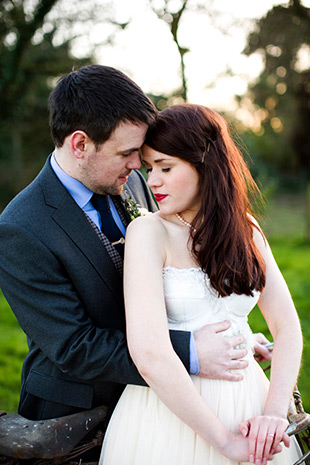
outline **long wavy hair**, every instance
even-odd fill
[[[192,224],[195,229],[191,229],[191,243],[192,253],[198,264],[207,275],[213,288],[217,290],[220,296],[227,296],[231,293],[253,295],[253,290],[261,291],[265,285],[265,263],[253,240],[253,227],[258,229],[252,219],[249,197],[250,192],[259,192],[241,153],[230,136],[228,125],[221,115],[201,105],[184,104],[169,107],[158,114],[155,121],[149,128],[146,135],[145,144],[159,152],[182,159],[193,165],[199,174],[201,194],[201,206]]]

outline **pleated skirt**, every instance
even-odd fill
[[[242,465],[246,463],[231,460],[219,453],[216,449],[206,442],[167,408],[150,388],[138,386],[128,385],[124,391],[116,407],[109,424],[102,449],[99,465]],[[243,421],[262,413],[268,390],[269,382],[259,365],[254,360],[244,372],[244,379],[239,382],[233,382],[222,380],[210,380],[196,376],[192,376],[193,383],[207,404],[230,431],[238,433],[238,425]],[[272,465],[292,465],[300,456],[299,448],[295,439],[291,438],[290,449],[283,447],[283,451],[275,456]]]

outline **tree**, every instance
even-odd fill
[[[271,150],[266,150],[262,157],[270,163],[276,165],[282,172],[293,173],[301,178],[305,178],[308,185],[310,181],[310,40],[310,8],[305,7],[300,0],[290,0],[287,6],[280,5],[274,7],[261,19],[256,23],[256,30],[249,35],[247,46],[244,53],[248,55],[257,52],[261,53],[264,59],[264,68],[256,82],[249,87],[250,94],[254,102],[259,108],[261,119],[261,124],[266,140],[272,141],[267,135],[273,134]],[[307,236],[310,240],[310,205],[307,206]]]
[[[310,9],[303,6],[299,0],[291,0],[288,6],[276,6],[269,11],[266,16],[257,22],[256,30],[249,35],[247,46],[244,53],[248,55],[259,51],[264,57],[264,68],[257,81],[249,88],[255,102],[263,112],[261,122],[265,131],[273,130],[278,135],[278,139],[285,139],[285,145],[291,148],[294,154],[293,158],[286,159],[284,154],[277,154],[280,159],[274,158],[282,170],[287,166],[289,170],[294,169],[296,173],[301,171],[306,172],[310,175],[310,134],[309,130],[310,114],[310,62],[302,67],[302,54],[308,52],[310,55]],[[285,161],[281,166],[281,159]]]
[[[165,0],[163,6],[160,8],[154,6],[154,1],[150,0],[150,2],[152,9],[156,14],[158,18],[165,21],[168,25],[174,41],[177,47],[180,59],[182,84],[181,88],[176,91],[175,94],[182,97],[185,102],[187,101],[187,84],[185,68],[184,56],[190,49],[181,46],[179,40],[178,35],[179,27],[182,16],[185,11],[187,6],[188,0],[183,0],[180,5],[178,9],[172,11],[169,7],[169,0]]]
[[[107,1],[104,9],[95,2],[88,0],[83,2],[71,1],[69,6],[64,0],[39,0],[35,1],[11,0],[3,0],[0,4],[0,60],[2,64],[0,71],[0,203],[4,204],[33,178],[42,165],[47,153],[53,149],[48,127],[47,99],[50,91],[59,76],[83,65],[93,63],[93,51],[91,47],[85,57],[79,59],[72,55],[72,42],[77,39],[76,29],[87,33],[95,17],[97,21],[105,22],[106,28],[104,43],[111,43],[113,36],[120,27],[126,27],[111,20],[111,2]]]

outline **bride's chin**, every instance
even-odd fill
[[[169,208],[170,209],[163,207],[161,209],[159,205],[159,209],[162,215],[164,215],[168,217],[169,216],[175,216],[177,212],[174,210],[172,210]]]

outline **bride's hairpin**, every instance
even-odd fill
[[[211,143],[213,144],[217,141],[214,141],[210,139],[208,139],[207,145],[204,151],[202,156],[201,163],[204,163],[206,153],[209,153],[210,149],[210,145]]]

